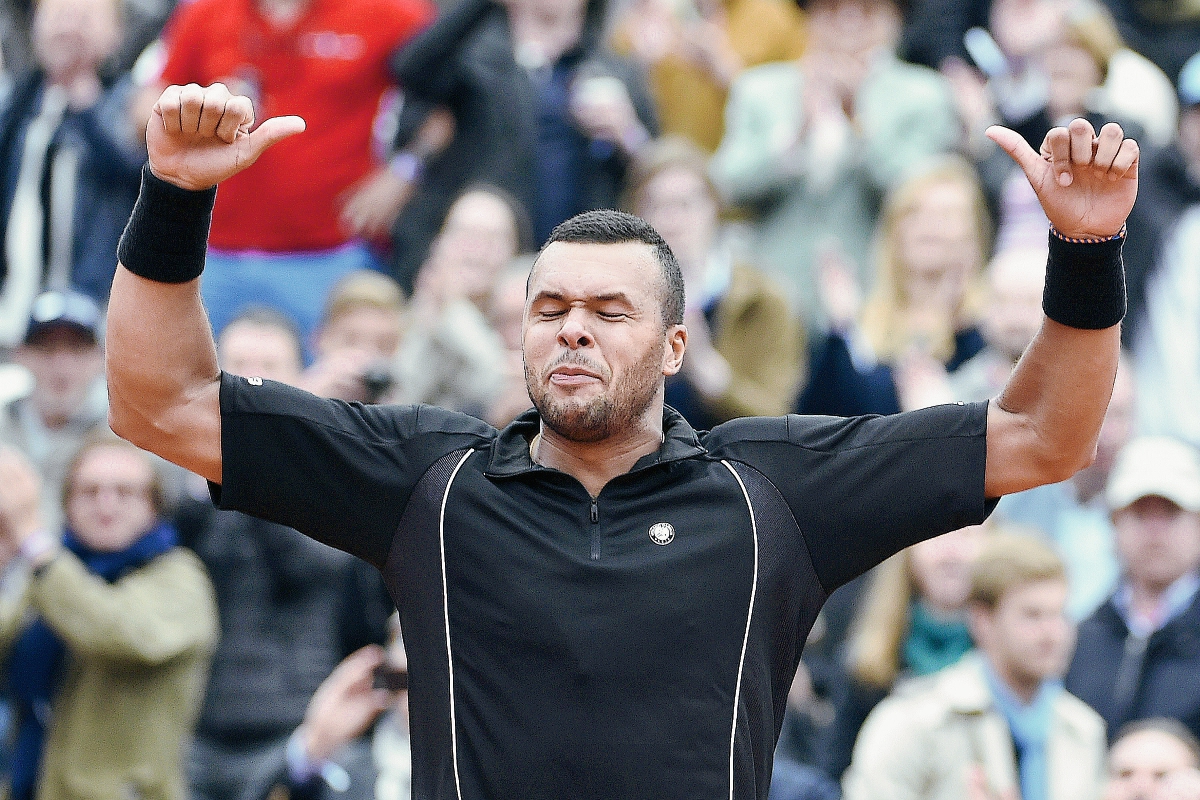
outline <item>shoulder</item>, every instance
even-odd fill
[[[1098,744],[1102,750],[1106,735],[1106,724],[1103,718],[1091,707],[1069,692],[1063,690],[1054,706],[1054,713],[1076,738]]]
[[[474,436],[484,443],[496,435],[495,429],[474,417],[431,406],[417,405],[367,405],[319,397],[295,388],[269,381],[223,374],[221,389],[221,411],[223,420],[238,419],[290,420],[329,431],[333,435],[349,436],[383,445],[415,437],[441,434]]]

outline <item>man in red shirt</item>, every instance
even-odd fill
[[[216,204],[203,295],[216,332],[247,304],[270,305],[292,315],[306,335],[316,326],[325,295],[335,281],[352,270],[378,266],[363,239],[385,232],[408,196],[409,181],[403,171],[390,169],[375,140],[376,121],[395,107],[394,81],[388,69],[388,58],[434,17],[434,8],[425,0],[199,0],[179,6],[166,32],[167,57],[161,76],[162,85],[221,82],[253,98],[261,118],[292,113],[307,120],[309,135],[294,138],[265,154],[256,170],[224,184]],[[150,87],[157,96],[162,86]]]

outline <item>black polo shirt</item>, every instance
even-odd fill
[[[428,406],[378,407],[320,399],[283,385],[225,375],[222,385],[223,506],[278,521],[374,563],[382,570],[401,615],[411,677],[410,701],[414,799],[766,798],[775,743],[803,641],[830,591],[913,542],[984,520],[990,507],[984,498],[986,404],[950,405],[889,417],[848,418],[794,417],[736,419],[699,435],[669,407],[664,415],[664,444],[591,498],[578,480],[530,461],[529,444],[538,427],[532,411],[500,432],[473,418]]]

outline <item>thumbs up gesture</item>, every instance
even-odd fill
[[[150,167],[155,175],[182,188],[194,190],[207,189],[252,165],[266,149],[281,140],[304,130],[304,120],[294,115],[267,119],[253,131],[254,111],[249,97],[232,95],[223,84],[215,83],[207,88],[193,84],[167,87],[155,105],[147,127],[147,143]]]
[[[1139,148],[1134,140],[1125,138],[1120,126],[1111,122],[1104,125],[1097,136],[1088,120],[1077,118],[1066,127],[1055,127],[1048,132],[1037,154],[1017,132],[996,125],[988,129],[986,134],[1011,156],[1025,173],[1051,223],[1060,234],[1068,238],[1105,239],[1119,233],[1132,208],[1137,190]]]

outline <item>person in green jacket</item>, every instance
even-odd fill
[[[211,584],[198,558],[176,544],[176,531],[164,518],[162,486],[148,453],[110,436],[85,443],[70,465],[63,489],[66,526],[61,534],[44,529],[38,504],[39,478],[34,469],[13,450],[0,450],[0,551],[9,556],[0,587],[0,638],[17,719],[9,796],[15,800],[185,800],[182,752],[196,717],[218,629],[216,604]]]

